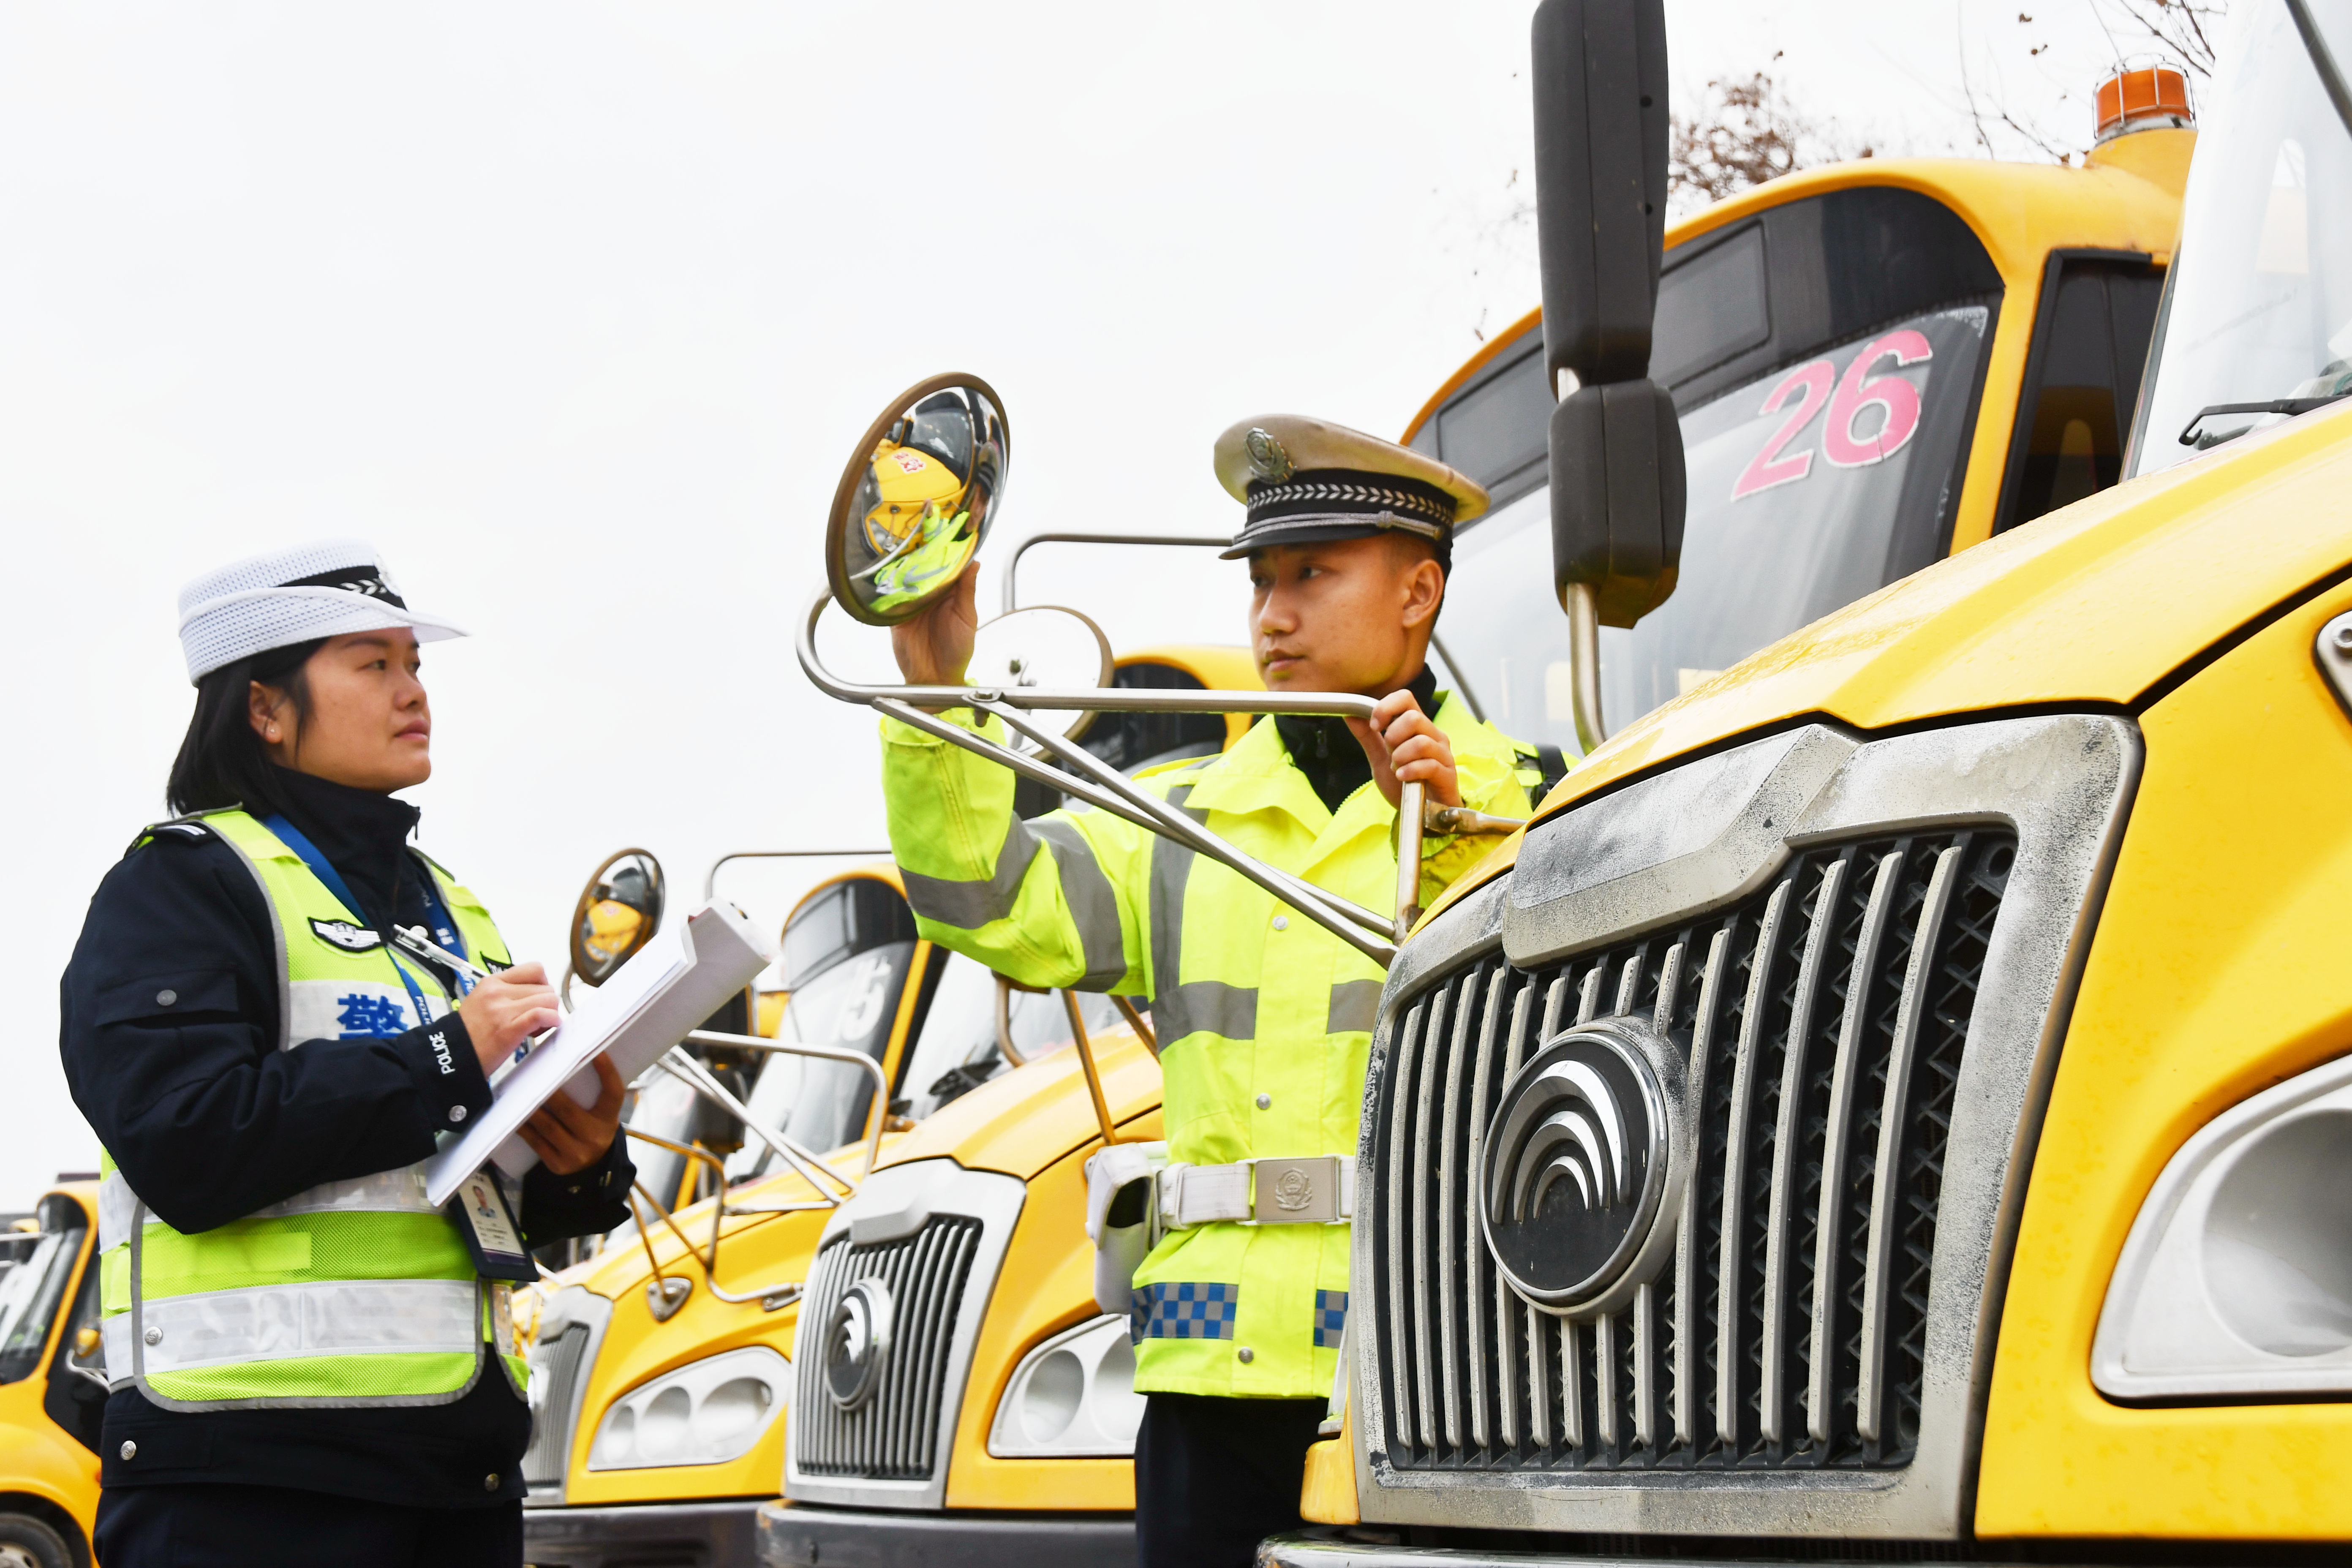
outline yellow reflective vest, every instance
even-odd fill
[[[528,1373],[514,1342],[506,1284],[479,1279],[457,1221],[427,1202],[422,1164],[318,1185],[227,1225],[187,1235],[157,1219],[101,1150],[101,1321],[108,1368],[117,1385],[132,1381],[153,1404],[179,1410],[415,1405],[451,1403],[469,1392],[495,1355],[520,1394]],[[454,1004],[426,964],[403,963],[430,1016],[421,1020],[391,948],[316,877],[297,853],[247,812],[205,813],[199,820],[239,853],[257,879],[278,927],[279,1049],[294,1050],[311,1039],[394,1035],[448,1013]],[[510,955],[478,899],[433,866],[436,887],[471,958],[490,967],[510,964]]]
[[[884,784],[892,847],[922,934],[1022,982],[1148,996],[1163,1070],[1170,1159],[1192,1164],[1355,1152],[1367,1052],[1384,973],[1371,961],[1221,864],[1111,816],[1079,806],[1024,823],[1013,816],[1013,776],[1002,767],[892,720],[883,721]],[[1252,1397],[1318,1397],[1330,1392],[1348,1305],[1349,1245],[1347,1225],[1208,1224],[1169,1233],[1135,1276],[1136,1387],[1145,1391]],[[1138,781],[1241,849],[1375,910],[1393,907],[1395,812],[1371,783],[1329,811],[1292,761],[1272,720],[1261,720],[1228,752],[1150,773]],[[1511,742],[1443,694],[1434,721],[1454,747],[1464,805],[1500,816],[1528,813],[1522,759]],[[1423,905],[1498,841],[1425,837],[1422,886]],[[969,709],[947,716],[969,727]]]

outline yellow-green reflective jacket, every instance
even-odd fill
[[[100,1194],[102,1331],[110,1373],[168,1409],[415,1405],[450,1403],[468,1393],[494,1352],[520,1394],[527,1378],[508,1313],[508,1287],[479,1279],[457,1221],[426,1203],[422,1164],[318,1185],[226,1226],[184,1235],[154,1217],[118,1169],[110,1152],[102,1152]],[[294,851],[247,812],[227,810],[201,817],[249,867],[275,919],[281,1050],[314,1040],[394,1036],[423,1022],[387,942],[372,939],[359,912],[346,909]],[[478,899],[433,867],[442,899],[474,961],[504,966],[511,957]],[[446,1016],[453,1002],[426,964],[404,964],[432,1018]]]
[[[1148,995],[1165,1080],[1164,1115],[1171,1160],[1194,1164],[1355,1152],[1369,1041],[1384,973],[1373,962],[1221,864],[1118,818],[1083,807],[1018,821],[1009,771],[892,720],[883,721],[885,793],[893,850],[922,934],[1025,984]],[[1348,1304],[1348,1226],[1218,1223],[1171,1232],[1135,1275],[1138,1389],[1229,1396],[1308,1397],[1328,1394]],[[1372,910],[1391,908],[1396,883],[1393,807],[1368,783],[1330,812],[1290,758],[1272,721],[1263,719],[1226,753],[1152,772],[1138,781],[1241,849]],[[1433,721],[1453,744],[1464,805],[1496,815],[1526,816],[1529,804],[1513,742],[1444,696]],[[1423,841],[1423,905],[1498,841],[1431,837]]]

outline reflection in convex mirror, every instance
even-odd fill
[[[610,978],[653,937],[660,924],[664,900],[664,877],[658,861],[649,851],[629,847],[608,858],[590,878],[575,907],[570,943],[571,968],[583,983],[595,987]]]
[[[967,374],[950,374],[927,379],[897,398],[860,439],[841,478],[828,521],[826,566],[834,596],[853,617],[869,625],[890,626],[910,618],[955,583],[984,542],[1001,501],[1009,460],[1009,432],[998,397],[985,383]]]

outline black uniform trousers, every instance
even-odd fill
[[[1136,1518],[1139,1568],[1248,1568],[1263,1538],[1301,1528],[1300,1501],[1306,1454],[1329,1408],[1327,1399],[1235,1398],[1152,1393],[1135,1443]]]
[[[109,1488],[102,1494],[95,1531],[95,1556],[107,1568],[520,1568],[523,1562],[521,1504],[503,1500],[475,1508],[409,1508],[318,1491],[236,1484],[191,1484]]]

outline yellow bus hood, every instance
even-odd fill
[[[2117,486],[1916,573],[1773,644],[1612,736],[1547,799],[1538,822],[1599,790],[1734,737],[1818,716],[1868,732],[1987,710],[2095,706],[2135,710],[2169,686],[2179,671],[2262,622],[2272,610],[2344,570],[2352,553],[2352,404],[2319,410],[2162,472]],[[1519,840],[1516,837],[1453,888],[1438,909],[1509,868]]]

